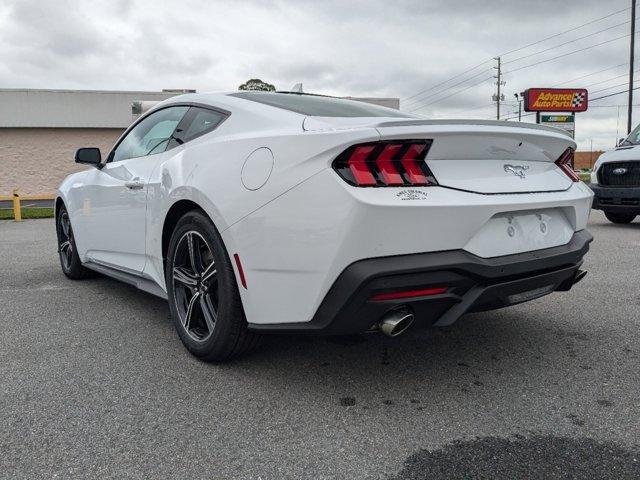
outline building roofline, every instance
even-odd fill
[[[60,93],[88,93],[111,94],[160,94],[175,95],[178,93],[194,93],[187,89],[171,89],[156,91],[132,90],[91,90],[69,89],[48,89],[26,88],[0,88],[0,92],[37,92]]]

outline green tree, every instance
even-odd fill
[[[247,81],[239,86],[239,90],[265,91],[274,91],[277,89],[274,85],[264,82],[260,79],[254,78]]]

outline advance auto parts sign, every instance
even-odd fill
[[[532,88],[525,91],[525,95],[524,110],[530,112],[546,111],[579,112],[586,111],[588,107],[588,93],[586,89],[561,89],[539,88]]]

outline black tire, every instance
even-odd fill
[[[626,224],[630,223],[634,220],[636,216],[635,214],[621,213],[607,212],[605,211],[604,213],[607,219],[612,222],[618,224]]]
[[[179,336],[186,348],[196,357],[206,362],[221,362],[244,354],[257,344],[259,337],[248,329],[232,264],[219,234],[211,220],[200,211],[194,210],[184,215],[178,222],[172,234],[168,248],[165,273],[168,297],[172,317]]]
[[[82,264],[78,256],[73,232],[68,213],[64,204],[58,212],[56,218],[56,230],[57,234],[59,259],[63,273],[69,278],[75,280],[89,278],[95,276],[94,272],[82,266]]]

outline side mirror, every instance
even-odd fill
[[[618,141],[617,146],[621,146],[624,142],[627,139],[623,138],[620,138]]]
[[[76,163],[91,165],[101,169],[101,153],[99,148],[92,148],[81,148],[76,151],[75,158]]]

